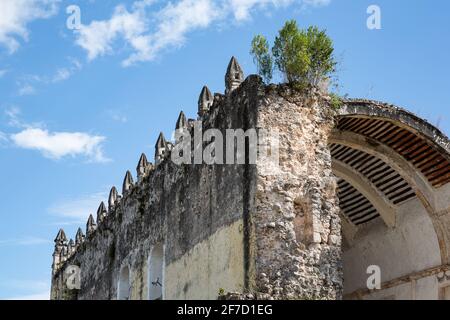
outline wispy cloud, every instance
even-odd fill
[[[0,69],[0,77],[1,79],[4,75],[5,77],[5,74],[9,71],[5,69]]]
[[[127,123],[128,121],[128,119],[126,115],[120,111],[111,109],[107,111],[108,116],[113,120],[117,122],[123,123]]]
[[[0,246],[29,246],[45,244],[51,243],[52,242],[47,239],[36,237],[24,237],[22,238],[8,239],[4,240],[0,240]]]
[[[89,61],[101,56],[114,54],[114,46],[116,42],[122,40],[123,44],[132,49],[130,55],[122,61],[122,66],[129,66],[139,62],[154,60],[165,50],[182,46],[186,41],[187,35],[192,31],[209,27],[215,23],[228,20],[241,21],[249,19],[253,11],[260,10],[268,10],[272,8],[286,7],[295,3],[304,6],[320,6],[327,5],[331,0],[305,0],[301,1],[287,0],[180,0],[176,2],[169,2],[161,8],[155,9],[152,0],[134,1],[130,9],[122,5],[117,6],[110,19],[102,20],[94,20],[90,24],[84,25],[77,32],[76,44],[86,50]]]
[[[303,4],[315,7],[327,6],[328,5],[331,3],[331,0],[303,0]]]
[[[51,78],[50,82],[54,83],[63,81],[68,79],[74,74],[78,71],[82,69],[82,65],[77,59],[73,58],[69,58],[70,64],[68,67],[63,67],[58,69],[54,75]]]
[[[20,108],[15,105],[13,105],[6,108],[4,112],[8,120],[7,119],[7,124],[12,127],[21,129],[28,128],[35,128],[44,127],[44,124],[40,122],[34,122],[30,123],[26,122],[21,119],[21,112]]]
[[[5,300],[50,300],[50,290],[48,290],[34,294],[24,295],[13,297],[8,298]]]
[[[95,213],[101,201],[104,201],[107,197],[107,192],[97,192],[99,193],[90,194],[75,198],[62,200],[52,205],[48,208],[48,212],[53,215],[61,218],[66,219],[62,224],[74,224],[85,223],[89,215]]]
[[[230,9],[234,17],[237,21],[241,21],[248,20],[251,16],[252,11],[257,10],[266,9],[271,6],[275,8],[284,7],[292,4],[295,0],[230,0],[229,3]]]
[[[54,81],[52,82],[58,82],[66,80],[69,78],[70,78],[71,74],[70,70],[66,68],[62,68],[58,69],[52,80]]]
[[[175,4],[169,3],[161,10],[157,13],[158,23],[156,30],[153,34],[146,35],[142,35],[133,40],[136,51],[130,57],[123,61],[123,66],[128,66],[137,62],[152,60],[164,49],[183,45],[186,39],[186,34],[194,30],[208,27],[212,22],[220,16],[220,9],[210,0],[181,0]]]
[[[58,83],[69,79],[76,73],[82,69],[82,64],[78,59],[71,57],[67,57],[68,65],[63,67],[58,68],[53,74],[47,75],[36,75],[30,74],[23,76],[17,81],[18,91],[18,95],[22,96],[36,94],[38,90],[35,88],[44,85],[48,85]]]
[[[56,14],[58,9],[58,4],[61,0],[1,0],[0,21],[0,45],[3,45],[10,53],[14,53],[19,48],[20,44],[18,38],[28,41],[29,36],[29,32],[26,26],[31,22],[38,19],[46,19]]]
[[[17,147],[28,149],[36,150],[42,153],[45,157],[57,160],[69,156],[86,156],[90,161],[97,162],[106,162],[110,160],[105,157],[102,148],[102,144],[106,138],[102,136],[92,135],[80,132],[49,132],[48,130],[39,128],[29,128],[10,136],[11,139]]]
[[[19,84],[20,88],[19,86],[18,94],[21,96],[30,95],[32,95],[36,93],[36,89],[30,84],[26,83],[24,84]]]
[[[115,8],[112,17],[108,20],[94,21],[87,25],[82,25],[78,33],[78,38],[76,43],[87,51],[89,60],[92,60],[98,57],[112,52],[112,44],[118,37],[122,37],[127,43],[133,46],[136,51],[146,51],[145,46],[147,42],[143,35],[148,27],[145,14],[145,8],[151,4],[151,0],[143,2],[139,1],[134,4],[131,12],[127,10],[124,5],[120,5]],[[135,5],[138,3],[142,5]]]
[[[22,124],[19,118],[20,113],[20,109],[16,106],[12,106],[4,110],[6,116],[8,117],[8,125],[12,126],[13,127],[22,127]]]
[[[50,285],[49,281],[45,280],[8,280],[0,283],[0,287],[6,289],[1,291],[12,290],[22,292],[26,292],[25,294],[17,295],[4,298],[4,299],[9,300],[49,300],[50,296]]]
[[[7,134],[1,131],[0,132],[0,146],[1,146],[7,143],[8,142],[8,138]]]
[[[8,136],[3,136],[7,141],[11,141],[16,147],[38,151],[44,156],[54,160],[58,160],[67,157],[75,157],[80,156],[84,157],[90,162],[104,163],[111,160],[104,155],[103,148],[103,144],[107,137],[82,132],[52,132],[45,128],[45,125],[41,123],[28,123],[21,120],[19,107],[12,106],[4,111],[8,119],[8,125],[22,130],[16,133],[11,134]]]

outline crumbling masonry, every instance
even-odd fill
[[[96,221],[89,215],[85,236],[80,228],[74,240],[69,241],[61,229],[55,239],[51,299],[311,299],[372,298],[441,299],[450,298],[450,142],[439,130],[408,112],[393,106],[365,100],[347,100],[338,108],[332,107],[331,98],[324,92],[313,89],[307,94],[301,94],[284,85],[264,85],[258,76],[245,77],[236,59],[232,57],[225,76],[226,94],[212,94],[206,86],[202,89],[198,102],[198,115],[204,129],[213,128],[221,130],[263,128],[279,132],[279,166],[264,162],[253,164],[176,165],[169,158],[176,142],[167,141],[162,133],[156,142],[154,165],[142,154],[137,167],[137,182],[127,170],[120,195],[114,186],[111,190],[107,206],[102,202],[98,208]],[[379,265],[381,272],[381,290],[368,290],[366,286],[368,265]],[[194,121],[181,113],[176,123],[176,129],[194,131]]]

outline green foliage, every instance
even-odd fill
[[[343,99],[338,95],[334,93],[330,93],[330,104],[332,108],[336,110],[340,109],[343,104]]]
[[[333,56],[334,49],[332,40],[329,38],[324,30],[320,31],[317,27],[309,27],[306,33],[306,37],[308,42],[308,46],[309,66],[307,76],[308,82],[314,86],[318,86],[319,82],[328,77],[335,72],[336,63]]]
[[[259,74],[266,80],[272,78],[273,63],[283,76],[285,81],[294,86],[300,88],[304,88],[308,86],[318,86],[320,82],[329,78],[335,71],[336,63],[333,54],[333,43],[324,30],[320,30],[316,27],[310,27],[306,30],[300,30],[294,19],[286,22],[275,39],[271,54],[269,52],[269,47],[266,39],[260,35],[255,36],[252,42],[252,48],[251,52],[257,65]]]
[[[284,76],[286,81],[290,83],[300,82],[304,80],[304,78],[308,71],[310,63],[308,52],[307,41],[305,33],[299,30],[295,21],[291,20],[286,23],[283,28],[279,31],[279,35],[275,39],[274,45],[272,49],[272,53],[274,57],[275,64],[278,69]]]
[[[251,45],[251,49],[250,53],[253,55],[253,59],[257,67],[259,73],[266,83],[269,83],[272,78],[273,68],[273,61],[272,57],[269,52],[269,45],[265,37],[261,35],[258,35],[253,38]]]

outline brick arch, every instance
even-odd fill
[[[439,187],[450,182],[450,140],[438,129],[426,121],[403,109],[394,106],[366,100],[348,100],[339,113],[336,130],[352,132],[364,136],[368,143],[386,145],[403,157],[425,176],[433,187]]]
[[[338,178],[338,194],[341,210],[346,222],[343,232],[344,237],[348,237],[348,223],[352,224],[353,236],[360,225],[368,224],[377,219],[383,219],[388,227],[398,227],[396,211],[399,206],[412,199],[418,199],[431,220],[438,242],[442,265],[448,264],[450,255],[450,219],[449,215],[450,203],[450,141],[441,131],[422,119],[403,109],[390,105],[368,100],[347,100],[339,111],[336,120],[336,124],[329,138],[329,143],[334,172]],[[392,206],[395,217],[389,211]],[[365,208],[358,207],[361,203]]]

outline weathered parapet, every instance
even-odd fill
[[[222,165],[176,165],[168,159],[175,146],[160,135],[155,147],[155,165],[150,164],[142,155],[137,168],[138,176],[137,183],[133,182],[131,173],[126,173],[121,197],[114,187],[110,193],[108,208],[101,204],[97,213],[97,223],[90,217],[87,224],[86,239],[77,234],[76,248],[67,255],[59,241],[55,253],[63,259],[54,263],[54,275],[52,281],[52,298],[113,299],[117,297],[119,275],[124,265],[131,269],[132,298],[146,299],[149,283],[147,271],[149,255],[154,245],[164,243],[165,277],[165,298],[214,298],[221,292],[235,291],[259,298],[318,298],[325,299],[340,298],[342,285],[340,258],[340,226],[337,210],[334,178],[331,172],[331,158],[326,146],[328,135],[333,125],[332,115],[325,99],[320,98],[320,93],[312,93],[308,99],[290,91],[287,87],[264,86],[259,76],[250,76],[243,82],[242,70],[234,58],[230,62],[226,77],[226,95],[212,94],[207,88],[203,89],[199,99],[199,118],[203,124],[203,129],[239,129],[262,128],[280,132],[280,167],[272,168],[269,163]],[[64,287],[65,279],[64,270],[69,264],[81,267],[81,290],[68,292]],[[194,132],[194,121],[181,114],[175,126]]]
[[[121,197],[115,188],[111,189],[108,206],[101,204],[97,213],[97,223],[91,215],[87,223],[86,240],[78,234],[79,242],[72,254],[61,253],[65,248],[54,252],[63,258],[55,262],[52,283],[52,299],[74,298],[83,299],[115,299],[117,295],[117,284],[121,268],[126,264],[132,271],[132,287],[131,298],[147,299],[148,280],[146,272],[149,254],[155,244],[164,243],[166,294],[170,298],[197,297],[217,297],[219,289],[244,291],[246,284],[245,278],[248,272],[245,266],[246,252],[244,239],[248,233],[242,219],[253,205],[252,197],[255,173],[255,165],[177,165],[170,161],[170,155],[173,145],[160,134],[155,147],[155,165],[150,164],[142,155],[137,168],[138,182],[134,183],[130,171],[125,176]],[[210,95],[206,97],[207,106],[202,109],[203,130],[215,128],[223,131],[228,128],[246,129],[255,126],[255,96],[261,84],[259,78],[251,77],[238,88],[228,88],[228,96],[215,94],[213,102]],[[81,270],[81,290],[71,291],[65,288],[66,276],[63,271],[70,265],[78,265]],[[213,264],[216,257],[222,265],[211,267],[216,274],[200,274],[202,263],[198,258],[204,259],[204,264]],[[193,120],[186,120],[180,115],[176,127],[185,126],[187,130],[193,131]],[[179,272],[179,262],[192,262],[192,276],[186,269],[177,277],[174,273]],[[202,281],[210,282],[207,295],[202,290]],[[209,249],[210,258],[202,254]],[[221,276],[225,279],[223,285],[218,280]],[[206,100],[200,98],[198,107]],[[218,251],[214,246],[222,246]],[[58,248],[65,245],[58,243]]]

